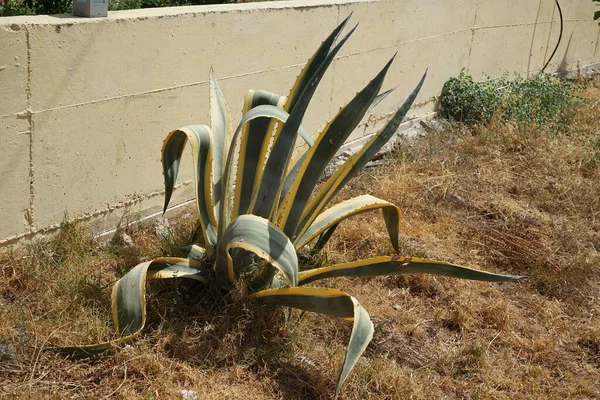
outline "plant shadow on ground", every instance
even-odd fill
[[[240,366],[254,374],[268,376],[285,399],[310,399],[327,397],[331,391],[330,385],[296,360],[293,341],[298,339],[295,322],[285,323],[285,309],[261,306],[248,299],[243,288],[236,288],[233,292],[221,291],[213,285],[205,285],[200,283],[179,280],[174,282],[156,282],[148,300],[148,334],[157,337],[156,349],[171,359],[177,360],[193,367],[207,370]]]

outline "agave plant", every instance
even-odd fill
[[[351,178],[355,176],[395,133],[421,88],[425,75],[387,124],[331,175],[316,193],[315,189],[326,167],[367,112],[390,92],[379,93],[393,58],[382,69],[336,116],[311,138],[300,125],[318,84],[339,50],[356,28],[337,40],[347,23],[348,17],[328,36],[302,70],[287,97],[264,91],[250,91],[245,98],[242,118],[234,132],[229,111],[212,70],[210,74],[210,126],[198,125],[187,126],[170,132],[164,141],[162,149],[166,210],[174,188],[184,147],[190,142],[195,170],[196,202],[205,247],[194,244],[184,249],[183,258],[160,258],[137,265],[114,285],[112,296],[113,319],[120,339],[95,345],[60,348],[61,353],[79,356],[95,355],[138,335],[144,326],[146,317],[145,286],[147,280],[181,277],[230,288],[243,281],[250,289],[249,296],[261,303],[315,312],[352,321],[353,327],[347,351],[336,389],[336,398],[343,383],[372,338],[373,325],[367,312],[354,297],[336,289],[305,285],[327,278],[345,276],[355,277],[413,273],[424,273],[484,281],[510,281],[520,277],[489,273],[438,261],[392,255],[306,270],[299,267],[297,251],[313,242],[313,252],[324,246],[342,220],[372,210],[381,209],[393,248],[398,251],[400,210],[390,202],[368,195],[357,196],[326,209],[329,203]],[[299,137],[307,145],[295,154]]]

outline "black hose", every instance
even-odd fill
[[[562,38],[563,32],[563,28],[564,24],[562,11],[558,0],[555,0],[555,2],[559,12],[560,22],[560,31],[557,43],[551,55],[544,66],[543,67],[540,72],[543,73],[550,62],[554,56],[559,47]]]

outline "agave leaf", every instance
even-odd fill
[[[362,195],[344,201],[335,205],[319,215],[303,235],[294,241],[296,248],[301,248],[313,239],[339,224],[344,219],[369,211],[377,209],[382,209],[384,218],[391,242],[395,250],[399,251],[398,237],[399,233],[399,222],[401,215],[400,209],[391,203],[370,195]],[[320,245],[325,246],[326,241]]]
[[[494,282],[511,281],[522,279],[522,276],[506,275],[496,274],[443,262],[426,259],[407,257],[383,256],[330,266],[301,272],[299,280],[299,285],[304,285],[317,280],[334,277],[348,276],[349,277],[362,277],[416,273],[430,274],[463,279]]]
[[[323,129],[317,138],[314,146],[309,149],[308,154],[301,165],[298,175],[293,184],[281,207],[281,215],[278,225],[283,227],[283,231],[293,239],[296,228],[304,208],[326,167],[331,160],[352,132],[357,127],[381,88],[387,72],[393,61],[393,57],[383,68],[376,77],[372,80],[344,107],[338,113]]]
[[[304,161],[309,155],[310,148],[305,150],[300,154],[295,157],[290,164],[287,171],[284,182],[281,195],[280,196],[280,202],[282,202],[285,196],[287,196],[293,185],[299,173],[301,168]],[[376,96],[369,107],[367,113],[371,111],[374,107],[392,92],[396,88],[392,88]]]
[[[316,255],[317,254],[322,250],[329,240],[335,231],[339,224],[334,224],[326,230],[320,234],[318,239],[314,246],[312,247],[311,251],[312,255]]]
[[[228,107],[214,75],[213,69],[211,67],[209,80],[210,102],[210,118],[211,128],[213,133],[212,160],[211,193],[214,206],[214,212],[218,217],[219,204],[221,200],[221,181],[225,167],[225,163],[232,138],[232,125],[230,113]]]
[[[309,201],[302,214],[300,222],[296,231],[296,235],[302,235],[309,225],[316,219],[318,215],[334,196],[344,187],[346,183],[358,173],[377,153],[391,138],[395,133],[417,96],[424,82],[427,73],[426,71],[419,83],[410,95],[386,125],[377,133],[362,147],[360,151],[350,156],[325,183],[318,193]]]
[[[297,78],[288,95],[282,108],[289,112],[294,108],[300,95],[308,85],[320,66],[327,57],[335,41],[346,25],[352,14],[350,14],[343,22],[336,27],[308,61]],[[259,155],[260,164],[258,169],[261,173],[256,176],[256,181],[254,185],[258,186],[264,167],[266,163],[269,150],[269,143],[263,143]],[[266,131],[271,132],[275,130],[275,122],[272,119]],[[276,136],[280,133],[283,127],[278,124],[276,132]],[[248,207],[245,211],[250,211]]]
[[[298,272],[298,261],[295,249],[289,239],[276,226],[265,219],[257,216],[246,214],[239,217],[228,226],[219,242],[216,255],[215,270],[219,278],[225,281],[235,282],[238,276],[246,271],[240,269],[236,270],[234,260],[229,252],[233,249],[240,248],[255,254],[280,271],[291,286],[297,286]]]
[[[238,165],[243,165],[243,168],[238,168],[236,174],[235,199],[239,199],[239,201],[234,201],[238,209],[233,209],[232,216],[248,213],[253,192],[259,183],[259,166],[262,167],[266,160],[261,159],[261,148],[266,145],[271,138],[270,121],[280,121],[272,118],[262,117],[251,121],[242,128],[240,148],[240,153],[238,161]],[[263,105],[269,105],[276,106],[281,108],[286,98],[269,92],[252,90],[246,95],[243,112],[244,116],[253,108]],[[301,125],[298,133],[310,148],[314,143],[312,139]]]
[[[157,279],[184,278],[193,279],[204,283],[208,283],[210,268],[204,264],[193,260],[178,258],[159,258],[152,261],[139,264],[122,277],[113,287],[112,296],[112,309],[113,319],[119,338],[115,340],[93,345],[73,346],[47,349],[63,355],[79,358],[89,357],[103,352],[116,345],[129,341],[138,335],[144,327],[146,319],[146,280]]]
[[[165,185],[165,195],[164,212],[167,209],[177,177],[183,151],[187,142],[191,143],[195,176],[196,204],[205,241],[210,251],[216,244],[217,239],[215,231],[217,224],[209,185],[212,168],[212,162],[213,134],[209,127],[202,125],[195,125],[180,128],[169,133],[163,142],[162,153],[162,162]]]
[[[301,154],[298,154],[291,163],[289,167],[283,183],[280,195],[280,203],[288,195],[291,189],[295,183],[303,163],[306,158],[308,157],[310,148],[308,149]]]
[[[284,288],[260,291],[250,296],[262,303],[300,309],[346,319],[354,322],[351,336],[343,366],[338,381],[335,397],[338,397],[340,389],[354,366],[372,339],[374,327],[367,312],[356,299],[342,291],[336,289],[316,288]]]
[[[177,248],[177,256],[183,258],[187,258],[191,260],[203,261],[206,256],[206,249],[200,246],[196,245],[192,245],[188,246]]]
[[[284,108],[288,113],[294,107],[299,97],[310,82],[313,77],[317,72],[320,66],[327,57],[335,41],[348,22],[352,14],[350,14],[345,20],[340,23],[322,43],[313,56],[308,61],[303,68],[300,74],[297,78],[288,95]]]
[[[241,199],[241,193],[234,189],[238,187],[239,183],[234,181],[232,176],[234,167],[233,163],[235,159],[236,150],[239,139],[245,125],[256,119],[266,117],[280,121],[284,123],[288,120],[289,114],[285,111],[275,106],[267,105],[261,105],[253,108],[244,115],[239,124],[233,136],[222,181],[221,195],[226,199],[230,199],[233,191],[233,202],[230,203],[226,201],[221,203],[219,213],[221,223],[218,228],[218,237],[220,238],[230,221],[239,215]],[[313,142],[302,126],[298,126],[299,132],[303,138],[310,140],[309,145]],[[244,169],[243,165],[238,159],[237,170]],[[241,148],[240,153],[245,155],[245,149]],[[236,178],[240,176],[236,174]]]
[[[392,92],[397,88],[395,87],[393,88],[383,92],[376,96],[374,100],[373,100],[368,109],[367,112],[368,113],[374,108],[382,101]]]
[[[281,184],[296,140],[296,134],[304,116],[309,103],[321,79],[337,53],[356,29],[355,27],[339,41],[339,42],[327,55],[313,75],[291,110],[289,119],[275,135],[273,139],[273,144],[261,176],[260,183],[254,194],[251,208],[253,214],[271,219],[280,197],[282,188]]]
[[[259,166],[262,167],[265,161],[260,159],[260,152],[265,140],[270,140],[272,131],[269,131],[270,124],[273,119],[265,117],[256,119],[245,125],[242,129],[239,158],[238,165],[243,165],[243,168],[238,168],[236,172],[236,178],[235,197],[239,199],[236,210],[232,210],[234,215],[247,213],[249,208],[253,189],[258,184]],[[264,91],[259,91],[251,90],[245,97],[244,106],[242,111],[242,115],[246,115],[251,109],[263,105],[267,105],[276,106],[282,108],[286,98],[276,94]]]

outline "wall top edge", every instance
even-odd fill
[[[184,6],[115,11],[109,11],[108,17],[100,18],[94,18],[76,17],[70,14],[25,16],[5,17],[0,17],[0,27],[15,29],[15,25],[55,25],[97,23],[104,21],[112,21],[133,20],[184,15],[198,15],[237,12],[249,12],[263,10],[282,10],[289,9],[306,10],[319,7],[331,7],[358,3],[377,2],[382,0],[286,0],[284,1],[267,1],[248,3],[241,3],[210,5]]]

